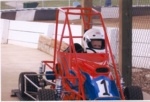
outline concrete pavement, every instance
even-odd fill
[[[18,82],[19,74],[22,72],[28,71],[29,72],[38,72],[38,70],[40,66],[40,62],[43,60],[52,60],[52,57],[49,55],[45,53],[33,48],[29,48],[15,45],[5,44],[1,44],[1,97],[2,101],[18,101],[18,98],[16,97],[10,97],[12,88],[13,89],[17,89],[18,87]]]
[[[1,44],[1,100],[4,101],[18,101],[20,100],[16,97],[11,97],[11,90],[13,89],[17,89],[18,87],[18,77],[20,73],[21,72],[30,71],[38,72],[38,69],[42,60],[52,60],[53,57],[45,53],[33,48],[29,48],[15,45],[7,44]],[[145,100],[150,100],[150,95],[144,92],[143,91],[144,99]]]

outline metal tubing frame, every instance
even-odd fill
[[[31,95],[29,95],[31,94],[27,92],[27,86],[26,88],[27,84],[26,80],[27,82],[27,80],[34,86],[38,89],[38,90],[43,89],[39,87],[26,76],[28,75],[32,76],[30,75],[36,75],[37,76],[41,74],[25,74],[27,75],[24,75],[24,80],[25,78],[24,82],[25,86],[24,84],[24,93],[30,97],[31,98],[35,100],[38,100],[35,98]],[[47,80],[45,81],[47,81],[54,85],[56,84]],[[51,74],[42,74],[43,75],[53,75]]]
[[[53,63],[53,68],[57,67],[55,66],[56,60],[56,55],[57,41],[58,25],[58,16],[60,11],[64,13],[66,16],[64,24],[62,33],[60,41],[60,44],[58,48],[58,50],[59,52],[61,47],[62,41],[62,39],[65,38],[69,38],[69,37],[65,36],[64,37],[64,33],[66,25],[68,25],[68,27],[69,33],[70,39],[69,41],[71,46],[70,49],[71,49],[72,46],[73,50],[73,53],[74,51],[75,52],[75,47],[73,45],[73,37],[75,36],[72,36],[71,27],[70,29],[68,14],[76,15],[80,15],[83,17],[83,21],[84,25],[86,25],[85,21],[86,22],[83,16],[86,15],[90,16],[93,15],[99,15],[101,24],[103,28],[105,36],[106,36],[106,41],[105,39],[106,46],[105,44],[106,48],[106,53],[107,51],[108,50],[110,51],[111,61],[112,59],[112,64],[113,64],[116,77],[116,82],[120,92],[121,97],[124,101],[124,98],[125,100],[122,88],[120,81],[120,78],[118,74],[116,66],[114,61],[113,56],[110,45],[107,34],[106,27],[105,27],[103,19],[101,13],[94,9],[90,8],[73,8],[69,7],[71,8],[58,8],[57,12],[56,13],[56,22],[55,37],[54,53],[54,59],[52,63]],[[81,86],[81,90],[80,90],[82,94],[84,92],[82,87],[82,83],[80,79],[80,75],[79,77],[79,86]],[[68,11],[72,9],[73,10],[79,9],[77,10],[80,10],[80,13],[69,12],[71,11]],[[88,10],[91,12],[89,13],[84,13],[83,10]],[[74,54],[75,59],[76,63],[77,61],[76,53],[75,53]],[[85,98],[84,94],[81,95],[82,99],[86,99]],[[77,67],[78,69],[78,65],[76,65]],[[70,59],[72,58],[71,56]],[[108,49],[107,48],[108,45]]]

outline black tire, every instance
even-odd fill
[[[34,83],[39,86],[38,77],[37,75],[28,75],[26,74],[37,74],[34,72],[22,72],[21,74],[20,72],[19,78],[18,89],[19,87],[19,92],[22,97],[26,96],[26,94],[24,94],[25,88],[24,75],[27,75],[27,77]],[[28,81],[26,81],[26,88],[29,93],[29,91],[32,92],[37,92],[37,88],[34,86]]]
[[[51,89],[40,89],[37,94],[37,100],[42,101],[40,100],[44,101],[51,100],[55,100],[55,91]]]
[[[130,87],[126,87],[124,90],[124,95],[126,100],[143,100],[143,94],[141,88],[138,86],[128,86]]]

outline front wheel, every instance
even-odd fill
[[[143,100],[143,96],[141,88],[138,86],[128,86],[130,87],[126,87],[124,90],[124,95],[126,100]]]
[[[37,92],[37,88],[34,86],[28,81],[27,80],[25,84],[25,80],[24,75],[26,75],[31,81],[37,85],[38,85],[38,77],[35,72],[22,72],[21,74],[20,72],[18,86],[20,95],[23,97],[27,95],[24,93],[25,89],[26,86],[26,90],[29,92]]]

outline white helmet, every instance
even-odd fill
[[[104,38],[105,40],[104,34],[101,30],[100,32],[100,29],[96,28],[92,28],[87,31],[85,33],[83,37],[84,50],[88,53],[100,53],[105,52],[105,43]]]

